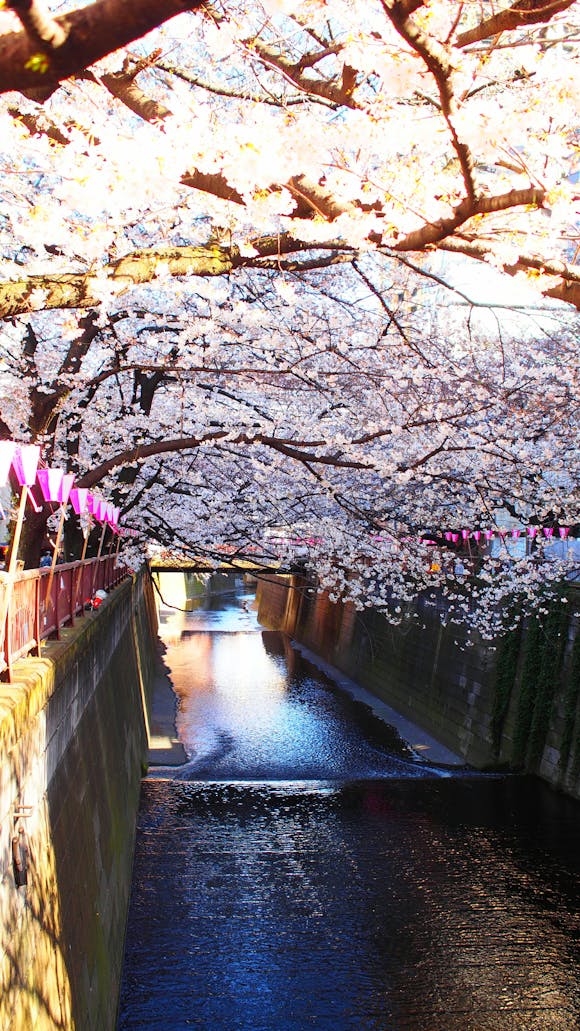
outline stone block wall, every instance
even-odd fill
[[[149,578],[127,580],[110,594],[98,611],[86,615],[57,642],[48,642],[40,657],[23,659],[17,664],[14,683],[0,685],[0,1027],[18,1031],[53,1029],[108,1031],[115,1027],[141,776],[147,752],[147,694],[154,666],[156,617]],[[18,887],[19,874],[12,855],[14,836],[26,850],[26,885]]]

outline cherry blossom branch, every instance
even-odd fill
[[[97,307],[105,299],[116,298],[135,285],[152,282],[159,274],[175,277],[228,275],[237,268],[268,267],[279,270],[282,264],[296,272],[327,267],[338,262],[353,261],[358,255],[354,249],[338,242],[306,244],[288,235],[253,240],[257,256],[243,257],[234,249],[212,242],[200,247],[175,247],[143,249],[104,266],[96,272],[30,276],[22,280],[0,282],[0,319],[39,310]],[[465,254],[488,262],[494,252],[493,243],[456,235],[456,230],[475,215],[508,210],[516,206],[541,205],[545,196],[544,190],[530,187],[495,196],[482,196],[472,203],[465,200],[456,208],[453,216],[425,226],[401,239],[394,246],[382,245],[390,256],[412,251],[421,252],[433,247]],[[516,263],[503,263],[505,273],[514,275],[521,271],[531,270],[557,277],[558,283],[549,283],[542,293],[580,308],[580,268],[567,263],[533,256],[521,255]],[[289,261],[290,254],[311,254],[302,263]]]
[[[454,42],[455,46],[462,48],[468,45],[513,29],[533,24],[549,22],[554,16],[572,6],[575,0],[517,0],[511,7],[503,10],[480,22],[473,28],[458,35]]]
[[[270,93],[260,96],[254,93],[228,88],[222,85],[217,85],[201,79],[163,61],[157,61],[155,67],[189,84],[212,94],[251,103],[261,104],[284,108],[290,106],[300,105],[309,103],[317,103],[327,107],[335,107],[324,99],[302,94],[277,98]]]
[[[540,291],[544,296],[563,301],[580,309],[580,268],[568,264],[562,261],[545,259],[520,255],[516,261],[501,263],[502,270],[511,276],[521,273],[529,272],[554,278],[554,282],[548,284]],[[449,238],[439,244],[438,249],[462,254],[484,261],[488,261],[493,249],[492,243],[458,237],[453,239]]]
[[[139,445],[118,453],[77,479],[78,486],[90,488],[100,481],[114,469],[139,462],[158,455],[197,449],[202,445],[226,439],[233,445],[263,445],[301,463],[313,462],[338,468],[355,469],[373,469],[371,464],[342,458],[338,455],[315,454],[305,448],[313,449],[325,446],[324,440],[310,441],[296,441],[277,438],[259,433],[252,435],[244,433],[232,437],[231,431],[224,429],[215,429],[199,436],[185,437]]]
[[[420,251],[434,244],[438,245],[444,240],[453,235],[457,230],[474,216],[496,213],[521,206],[529,206],[542,207],[546,197],[546,191],[536,187],[530,187],[493,195],[482,195],[462,200],[453,210],[452,214],[433,223],[429,223],[399,240],[391,247],[395,251]],[[488,253],[493,249],[490,243],[487,248]]]
[[[354,108],[358,106],[353,100],[352,95],[354,84],[351,78],[342,79],[340,85],[333,81],[313,77],[304,73],[304,68],[309,64],[316,64],[315,60],[309,60],[309,56],[321,60],[323,56],[328,56],[323,52],[317,55],[307,55],[296,62],[292,62],[278,50],[264,43],[256,37],[246,42],[248,53],[251,57],[258,58],[264,66],[277,70],[297,89],[306,94],[319,97],[335,105]],[[328,53],[337,52],[343,47],[329,48]]]
[[[474,177],[474,162],[468,145],[460,139],[453,122],[456,106],[452,85],[452,66],[449,57],[449,48],[429,36],[416,25],[409,16],[406,5],[397,0],[389,5],[383,1],[383,6],[394,27],[399,34],[422,59],[435,80],[439,93],[441,104],[441,110],[449,131],[454,149],[458,158],[468,199],[475,200],[476,188]]]
[[[141,118],[151,123],[160,124],[173,113],[164,104],[149,97],[139,86],[136,81],[138,70],[119,73],[102,75],[99,81],[107,88],[110,93]]]
[[[9,281],[0,284],[0,318],[41,309],[45,310],[61,308],[82,308],[98,306],[105,295],[117,297],[135,285],[151,282],[162,269],[172,276],[186,276],[191,275],[212,276],[226,274],[232,270],[234,263],[229,249],[211,243],[201,247],[173,247],[161,249],[145,249],[110,263],[96,272],[62,274],[54,276],[36,275],[22,281]]]

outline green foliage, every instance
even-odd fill
[[[541,655],[540,666],[537,674],[535,695],[528,750],[528,767],[533,770],[540,762],[550,721],[550,717],[555,689],[561,675],[565,640],[565,628],[567,624],[567,612],[560,602],[556,602],[548,614],[541,636]]]
[[[568,611],[559,598],[553,604],[545,619],[541,620],[538,616],[530,620],[526,627],[525,640],[526,653],[522,671],[514,737],[513,761],[516,765],[532,771],[536,769],[542,755],[549,725],[555,689],[561,678],[567,635]]]

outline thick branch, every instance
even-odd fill
[[[98,306],[107,294],[117,296],[136,285],[151,282],[162,268],[173,276],[214,276],[229,273],[234,266],[229,249],[212,244],[200,247],[172,247],[161,249],[145,249],[111,263],[97,272],[63,274],[59,275],[36,275],[21,281],[8,281],[0,284],[0,318],[16,315],[40,309],[83,308]]]
[[[227,275],[240,267],[264,267],[269,259],[274,269],[288,266],[284,259],[293,254],[311,254],[304,262],[292,262],[292,269],[298,272],[356,259],[356,249],[337,241],[308,245],[287,234],[253,240],[256,256],[242,257],[235,249],[212,242],[200,247],[175,247],[148,249],[127,256],[95,272],[31,276],[23,280],[0,283],[0,319],[39,310],[94,307],[100,304],[104,297],[119,296],[133,286],[153,281],[160,271],[173,277]],[[450,218],[427,225],[392,244],[379,242],[391,254],[406,252],[423,252],[433,247],[455,251],[486,260],[493,251],[493,243],[454,235],[456,230],[475,215],[504,211],[519,205],[541,205],[545,194],[541,189],[528,188],[494,196],[479,197],[473,204],[464,199]],[[559,284],[551,283],[543,293],[580,307],[579,286],[580,272],[575,265],[523,255],[515,265],[504,266],[509,275],[531,268],[558,278]]]
[[[483,195],[472,199],[466,198],[455,208],[449,217],[427,224],[421,228],[410,233],[394,245],[393,249],[399,251],[420,251],[445,239],[475,215],[490,214],[511,209],[518,206],[534,206],[541,207],[544,202],[546,194],[543,189],[530,187],[497,195]],[[488,251],[492,248],[488,246]]]
[[[324,446],[324,441],[296,442],[276,438],[261,434],[249,436],[243,433],[234,438],[230,436],[230,431],[220,429],[209,432],[198,437],[185,437],[139,445],[113,456],[78,479],[78,486],[90,488],[99,482],[114,469],[141,461],[154,456],[188,450],[195,450],[204,443],[230,438],[229,443],[233,445],[241,444],[248,445],[256,444],[266,446],[288,457],[303,463],[314,463],[352,469],[373,468],[369,464],[343,459],[337,455],[314,454],[303,449]]]
[[[173,113],[163,104],[150,98],[139,86],[136,81],[136,71],[101,75],[100,80],[110,93],[142,119],[152,123],[160,123]]]
[[[249,53],[256,57],[267,67],[271,67],[282,73],[287,80],[297,89],[307,94],[320,97],[332,104],[354,108],[358,107],[352,97],[353,88],[352,83],[342,81],[338,86],[335,81],[321,78],[315,78],[304,73],[304,64],[307,63],[307,58],[296,63],[292,63],[278,50],[265,44],[256,37],[248,42]]]
[[[203,0],[166,0],[162,5],[156,0],[96,0],[91,4],[53,20],[67,34],[64,42],[56,48],[47,43],[42,47],[25,31],[0,36],[0,93],[16,90],[22,92],[39,90],[45,98],[49,97],[63,80],[81,72],[108,54],[135,41],[174,16],[184,12],[203,9]]]
[[[517,0],[512,6],[484,20],[472,29],[458,35],[455,41],[455,45],[462,48],[468,45],[513,29],[533,24],[549,22],[555,15],[571,6],[576,0]]]
[[[61,47],[66,40],[68,32],[65,26],[52,18],[49,12],[45,11],[41,3],[36,0],[7,0],[6,6],[16,13],[32,43],[37,47],[53,49]]]

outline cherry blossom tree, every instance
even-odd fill
[[[577,309],[580,305],[577,162],[578,82],[576,9],[572,0],[518,0],[514,3],[323,0],[240,0],[230,3],[61,3],[49,10],[13,0],[0,13],[1,242],[4,260],[0,281],[3,434],[41,441],[46,462],[66,461],[83,484],[115,494],[127,522],[174,554],[221,560],[290,561],[301,539],[323,586],[401,613],[415,592],[439,586],[449,599],[444,611],[475,619],[490,632],[505,597],[532,604],[545,584],[570,570],[539,543],[531,560],[506,541],[487,558],[472,541],[467,559],[479,578],[467,599],[444,533],[488,527],[577,525]]]

